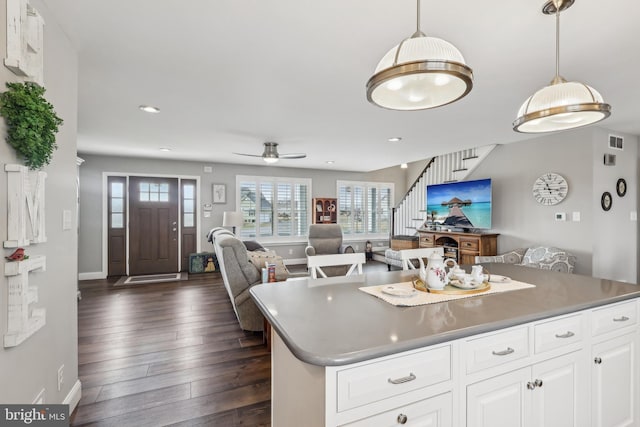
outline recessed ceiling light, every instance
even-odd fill
[[[333,164],[336,162],[332,160],[329,161],[326,161],[326,164]]]
[[[147,105],[140,105],[139,108],[141,110],[148,113],[159,113],[160,111],[160,109],[159,108]]]
[[[159,150],[163,152],[169,152],[172,150],[169,148],[160,148]]]
[[[399,166],[403,169],[407,169],[408,168],[408,164],[407,163],[403,163]]]
[[[387,139],[389,140],[387,141],[392,142],[400,142],[402,139],[402,137],[392,137]]]

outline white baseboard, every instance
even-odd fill
[[[295,265],[306,264],[308,259],[304,258],[292,259],[294,258],[290,259],[285,259],[283,260],[285,265]]]
[[[81,384],[80,380],[77,380],[65,398],[62,403],[69,405],[69,416],[72,413],[78,404],[81,398]]]
[[[86,273],[79,273],[78,276],[78,280],[82,281],[85,280],[89,280],[104,279],[107,277],[105,273],[101,272],[88,272]]]

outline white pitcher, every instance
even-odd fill
[[[428,262],[426,268],[422,259],[423,258],[419,258],[420,270],[420,278],[429,288],[439,290],[443,289],[447,282],[447,273],[445,267],[445,261],[442,256],[435,252],[428,257]]]
[[[472,268],[471,273],[472,281],[478,283],[482,283],[484,279],[483,270],[483,266],[481,265],[473,265]]]

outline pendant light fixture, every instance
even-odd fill
[[[542,12],[547,15],[554,14],[556,18],[556,75],[549,85],[539,90],[526,100],[519,110],[517,119],[513,123],[513,129],[518,132],[527,133],[541,133],[571,129],[591,124],[607,118],[610,114],[611,106],[605,103],[600,93],[588,85],[578,82],[569,82],[559,74],[559,47],[560,25],[560,12],[566,10],[573,4],[575,0],[549,0],[543,7]]]
[[[473,76],[472,69],[466,65],[463,56],[457,48],[445,40],[433,37],[427,37],[420,29],[420,0],[417,0],[417,28],[415,33],[387,52],[377,65],[375,72],[366,85],[368,101],[383,108],[408,111],[433,108],[451,103],[465,96],[471,91],[473,84]]]

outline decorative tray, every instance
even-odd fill
[[[414,288],[420,291],[438,294],[463,295],[475,294],[485,292],[491,289],[491,286],[489,282],[484,282],[479,286],[475,288],[471,289],[466,289],[458,288],[448,284],[444,288],[440,290],[432,289],[428,288],[420,278],[415,277],[412,281]]]

